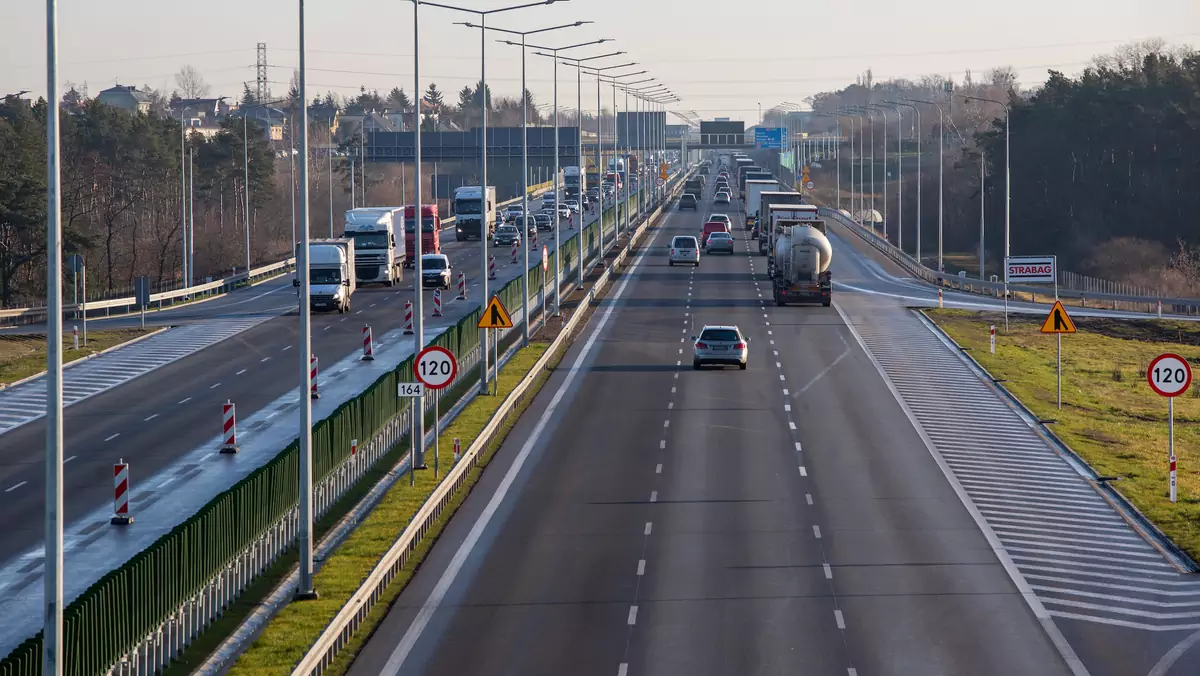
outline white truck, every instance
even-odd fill
[[[463,186],[455,189],[454,196],[454,211],[456,235],[456,241],[489,238],[493,236],[497,223],[496,216],[496,189],[493,185],[486,188],[486,205],[479,186]]]
[[[744,222],[746,230],[752,230],[760,208],[760,195],[764,192],[775,191],[779,186],[778,182],[774,180],[758,179],[760,180],[748,180],[746,184],[746,197],[743,204],[745,220]]]
[[[310,309],[315,310],[336,310],[343,315],[350,311],[352,294],[356,289],[355,258],[355,240],[348,238],[324,238],[311,240],[308,244],[309,252],[310,286]],[[298,280],[293,283],[298,287]]]
[[[346,210],[344,220],[343,237],[354,240],[354,272],[358,283],[382,283],[390,287],[402,281],[406,257],[403,222],[403,207],[368,207]]]
[[[563,169],[563,187],[564,201],[569,200],[577,200],[582,206],[583,200],[582,196],[586,191],[586,178],[581,171],[579,166],[568,166]]]
[[[772,205],[769,212],[773,242],[770,270],[774,301],[781,307],[791,302],[819,302],[826,307],[831,306],[831,274],[829,268],[832,257],[832,247],[826,235],[826,225],[810,205],[778,205]]]

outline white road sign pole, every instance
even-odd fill
[[[1165,353],[1153,359],[1147,370],[1147,377],[1151,389],[1161,396],[1168,397],[1168,449],[1169,471],[1169,500],[1174,504],[1177,499],[1177,461],[1174,449],[1173,419],[1174,415],[1174,398],[1185,393],[1191,384],[1192,374],[1189,363],[1177,354]]]

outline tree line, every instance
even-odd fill
[[[1158,40],[1127,46],[1099,58],[1075,78],[1053,70],[1044,86],[1023,92],[1010,68],[995,69],[979,79],[955,83],[933,76],[918,82],[899,80],[874,83],[869,73],[851,86],[811,98],[814,111],[830,115],[840,107],[912,98],[940,103],[945,114],[944,126],[935,107],[921,104],[922,253],[927,265],[936,265],[937,228],[938,132],[944,134],[944,235],[946,252],[977,252],[979,247],[980,199],[984,199],[985,242],[989,267],[998,273],[1003,254],[1005,206],[1005,112],[1003,106],[966,97],[1003,101],[1011,109],[1011,255],[1056,254],[1063,269],[1180,295],[1200,293],[1200,191],[1200,164],[1193,154],[1200,137],[1200,53],[1188,48],[1169,48]],[[903,107],[904,248],[913,253],[916,239],[915,115]],[[868,156],[874,131],[876,162],[883,162],[882,120],[863,118]],[[895,180],[889,186],[889,237],[895,244],[898,206]],[[891,110],[881,116],[888,120],[890,168],[895,179],[896,117]],[[813,130],[832,130],[833,119],[813,117]],[[876,210],[881,208],[882,165],[877,169]],[[840,127],[846,135],[851,125],[844,116]],[[843,188],[848,186],[848,167],[843,166]],[[843,164],[849,156],[848,143],[842,149]],[[985,177],[980,188],[981,154]],[[831,198],[830,185],[821,194]]]
[[[233,117],[222,118],[218,129],[182,135],[178,114],[171,109],[181,99],[206,98],[211,90],[190,66],[175,77],[179,88],[170,95],[144,88],[151,104],[148,114],[131,114],[88,97],[87,88],[69,85],[61,101],[61,218],[65,255],[82,254],[86,263],[89,298],[128,295],[138,276],[148,275],[156,291],[180,287],[182,278],[184,220],[194,223],[195,279],[197,283],[245,268],[245,238],[249,227],[251,266],[277,261],[289,255],[293,245],[293,181],[298,174],[291,145],[299,102],[295,83],[281,99],[260,102],[247,85],[239,103],[276,105],[289,115],[283,138],[270,139],[261,125]],[[9,97],[0,100],[0,307],[43,304],[46,285],[46,102]],[[311,100],[309,138],[314,147],[340,147],[344,154],[310,153],[310,228],[315,237],[340,224],[341,213],[352,205],[349,156],[357,150],[357,135],[336,137],[330,124],[337,114],[352,116],[365,112],[412,111],[412,101],[400,86],[384,94],[363,87],[356,96],[320,95]],[[489,125],[520,126],[522,98],[495,96],[479,87],[463,87],[453,105],[433,82],[423,95],[422,128],[426,131],[479,125],[481,96],[489,102]],[[411,167],[372,165],[366,170],[371,203],[402,203],[413,184]],[[525,91],[531,125],[548,122],[529,91]],[[356,172],[356,203],[362,205],[362,166]],[[66,299],[70,303],[72,278],[66,274]],[[573,119],[562,113],[560,122],[571,125]]]

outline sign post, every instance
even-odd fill
[[[433,426],[435,438],[435,477],[439,476],[439,459],[440,415],[439,408],[440,390],[451,384],[454,380],[457,373],[457,364],[454,355],[448,350],[439,346],[429,346],[420,352],[414,362],[414,369],[416,377],[428,388],[434,390],[434,421]],[[417,445],[414,439],[413,448]]]
[[[1062,377],[1062,349],[1061,336],[1065,333],[1073,334],[1077,332],[1076,327],[1062,303],[1056,299],[1055,304],[1041,327],[1041,333],[1046,334],[1055,334],[1057,342],[1056,358],[1057,368],[1057,406],[1061,411],[1062,397],[1061,389]]]
[[[1168,398],[1168,441],[1169,463],[1169,497],[1171,504],[1177,501],[1177,478],[1173,428],[1174,398],[1185,393],[1191,385],[1192,373],[1189,363],[1181,356],[1171,353],[1164,353],[1154,358],[1147,369],[1147,378],[1151,389],[1161,396]]]
[[[543,244],[542,253],[542,262],[543,274],[541,277],[540,289],[542,305],[542,324],[547,325],[546,307],[547,301],[547,296],[545,288],[546,278],[548,271],[549,261],[548,246]]]
[[[139,276],[135,281],[135,291],[137,304],[140,308],[140,325],[143,330],[145,327],[145,315],[147,306],[150,304],[150,282],[148,276]]]
[[[494,295],[482,314],[477,326],[479,329],[492,329],[492,341],[495,351],[495,357],[494,362],[496,375],[494,379],[495,387],[494,394],[498,394],[498,376],[500,365],[498,351],[500,337],[498,329],[513,329],[513,323],[509,313],[500,300],[498,296]]]
[[[1055,287],[1055,299],[1058,300],[1057,287],[1057,274],[1056,255],[1044,256],[1006,257],[1005,262],[1004,293],[1005,331],[1008,332],[1008,285],[1012,283],[1053,283]]]

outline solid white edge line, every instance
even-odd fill
[[[612,300],[595,326],[564,380],[523,445],[494,493],[417,614],[389,657],[380,673],[396,676],[442,602],[461,569],[501,504],[552,417],[581,370],[582,363],[589,355],[620,303],[630,282],[634,280],[650,246],[643,246],[630,269],[630,273],[623,278],[613,294]],[[646,522],[646,535],[650,535],[651,523]]]
[[[1043,605],[1015,565],[995,533],[982,515],[919,422],[881,365],[869,349],[849,318],[835,301],[833,306],[863,351],[875,368],[889,391],[896,401],[957,496],[984,536],[992,550],[1067,665],[1075,676],[1091,676],[1088,671]]]

